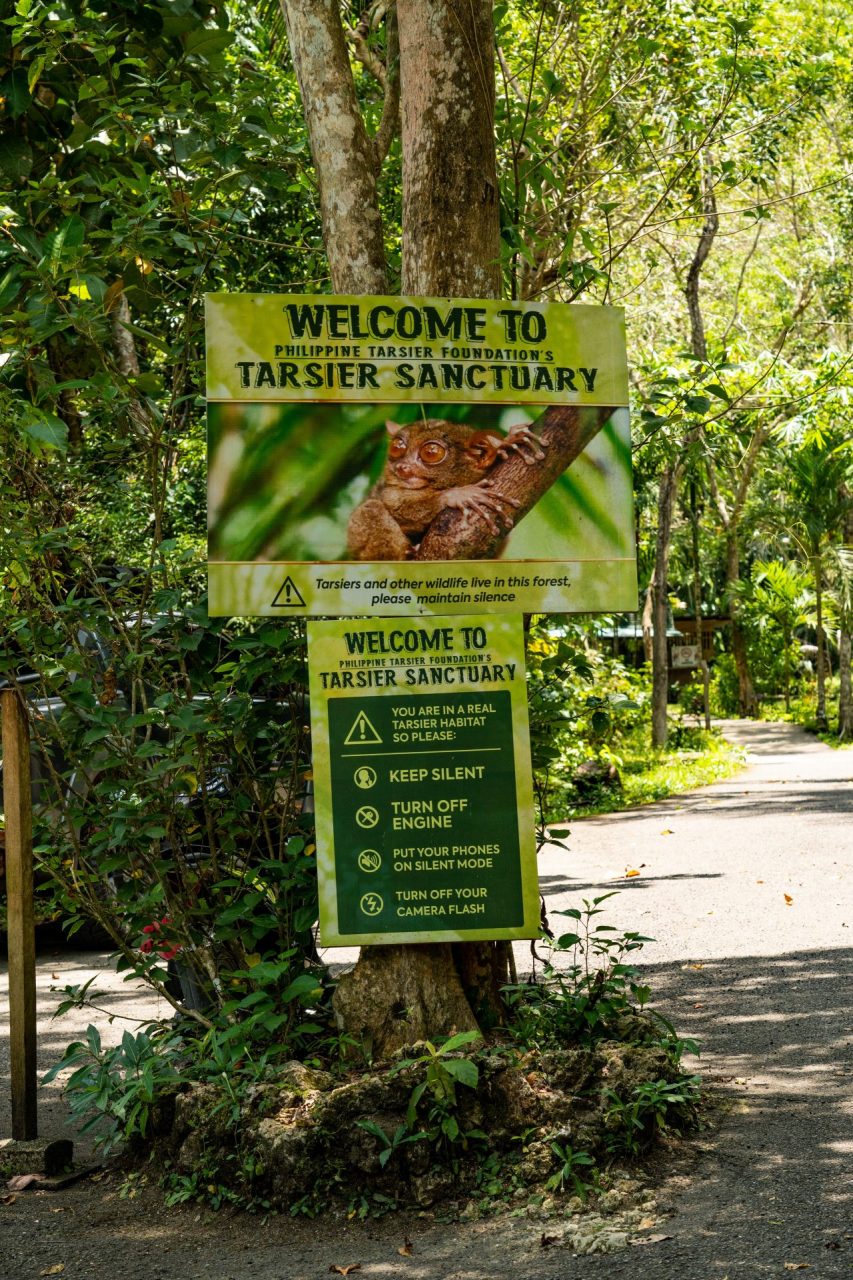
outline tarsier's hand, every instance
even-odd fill
[[[545,458],[544,446],[528,427],[522,426],[516,426],[511,429],[509,434],[498,447],[497,452],[501,457],[505,457],[514,452],[522,458],[526,465],[531,466]]]
[[[492,480],[486,479],[477,484],[457,487],[446,491],[443,497],[443,506],[460,509],[482,518],[492,534],[502,533],[500,522],[504,521],[507,529],[511,528],[512,522],[509,512],[503,506],[514,508],[520,505],[519,500],[505,495],[491,492]]]

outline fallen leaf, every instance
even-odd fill
[[[540,1240],[540,1247],[544,1249],[549,1248],[560,1241],[558,1236],[550,1236],[543,1233]]]
[[[65,1268],[65,1264],[60,1262],[52,1265],[42,1270],[39,1274],[43,1276],[55,1275],[64,1272]]]
[[[660,834],[665,835],[669,835],[674,833],[672,829],[662,829]]]
[[[793,898],[785,892],[784,897],[786,904],[790,906],[793,902]],[[807,1265],[809,1264],[804,1264]]]
[[[756,880],[756,884],[764,884],[763,878],[758,880]]]
[[[412,1242],[410,1240],[406,1239],[403,1246],[399,1247],[397,1251],[400,1256],[412,1256],[414,1251]]]
[[[5,1205],[9,1205],[14,1203],[17,1199],[17,1194],[10,1194],[0,1198],[0,1204]]]
[[[59,979],[60,975],[58,972],[54,972],[52,973],[51,974],[51,978],[55,980]]]
[[[789,1270],[797,1270],[810,1269],[811,1264],[806,1263],[784,1262],[784,1269]]]
[[[33,1173],[31,1174],[13,1176],[6,1184],[8,1191],[13,1192],[23,1191],[35,1183],[43,1181],[45,1175]]]
[[[688,966],[691,970],[701,970],[705,967],[703,963],[695,963]]]
[[[345,1277],[354,1272],[362,1270],[361,1264],[352,1264],[341,1267],[333,1264],[329,1268],[329,1273],[338,1274]]]
[[[625,874],[625,878],[629,878],[636,877],[640,876],[640,871],[636,869],[626,869]]]
[[[641,1246],[653,1244],[673,1239],[672,1235],[664,1234],[654,1234],[649,1236],[628,1238],[628,1244],[634,1246]]]

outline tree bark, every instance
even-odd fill
[[[422,541],[415,556],[416,560],[484,559],[494,557],[507,534],[530,510],[587,446],[614,411],[613,407],[550,406],[534,425],[533,429],[545,452],[545,459],[531,466],[516,454],[507,457],[489,472],[490,492],[510,498],[519,505],[510,508],[502,530],[493,534],[479,517],[458,509],[446,509],[434,520]]]
[[[381,218],[376,193],[376,155],[358,106],[338,0],[281,0],[295,71],[300,89],[313,160],[318,180],[324,241],[334,290],[343,294],[385,293],[387,289],[386,262]]]
[[[668,608],[667,582],[668,574],[672,520],[680,473],[680,467],[667,467],[662,475],[659,488],[655,567],[652,588],[652,616],[653,620],[652,641],[653,674],[652,689],[652,745],[656,748],[665,747],[668,737],[668,719],[669,661],[667,636]]]
[[[825,638],[823,620],[823,565],[819,547],[812,547],[812,556],[813,573],[815,585],[816,629],[817,654],[816,667],[817,696],[816,701],[816,727],[819,732],[828,732],[828,722],[826,704]]]
[[[849,588],[845,590],[845,607],[841,612],[841,624],[839,638],[839,692],[838,715],[838,736],[841,741],[853,740],[853,674],[850,669],[853,658],[853,637],[851,637],[851,609],[850,592]],[[853,554],[853,507],[849,507],[845,516],[844,537],[844,547],[846,552]],[[849,499],[849,494],[845,489],[845,496]]]
[[[730,522],[726,530],[726,577],[731,619],[731,641],[738,681],[738,712],[741,717],[753,717],[759,711],[749,666],[745,633],[740,618],[740,607],[737,590],[740,579],[740,552],[738,534],[738,523]]]
[[[483,298],[500,296],[499,231],[494,129],[494,43],[491,0],[398,0],[397,11],[400,58],[401,128],[403,156],[403,243],[402,288],[403,294]],[[489,1025],[501,1019],[500,983],[508,979],[508,944],[480,944],[396,946],[364,949],[355,968],[341,979],[335,998],[336,1013],[350,1031],[368,1038],[374,1055],[385,1056],[416,1040]],[[461,546],[464,529],[453,528],[454,546]],[[287,8],[308,9],[305,0],[294,6],[288,1]],[[446,529],[435,538],[451,536]],[[445,558],[438,550],[431,558]]]
[[[667,709],[669,684],[669,658],[666,637],[667,607],[667,582],[672,522],[681,468],[681,463],[668,465],[661,476],[658,498],[658,522],[655,564],[653,575],[652,698],[652,744],[656,747],[665,747],[668,737]],[[709,156],[702,155],[703,225],[686,280],[685,289],[691,333],[691,348],[696,359],[704,361],[708,356],[699,293],[700,274],[711,250],[719,225]],[[701,429],[697,426],[691,430],[682,448],[694,442]]]
[[[494,127],[495,82],[494,69],[494,36],[491,0],[398,0],[401,89],[401,133],[403,157],[403,251],[402,290],[404,294],[486,298],[499,297],[501,289],[499,214]]]

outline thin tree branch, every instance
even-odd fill
[[[507,535],[533,507],[594,438],[615,410],[611,407],[550,406],[531,427],[545,452],[545,459],[531,466],[519,455],[512,455],[497,463],[489,474],[490,493],[512,500],[519,505],[510,507],[506,527],[496,533],[492,532],[481,518],[459,509],[446,509],[435,518],[415,554],[415,560],[425,561],[493,558]]]

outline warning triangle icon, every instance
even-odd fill
[[[278,591],[270,607],[284,608],[293,607],[305,607],[305,601],[293,581],[292,577],[288,575]]]
[[[361,711],[357,716],[347,736],[344,741],[344,745],[357,745],[380,744],[383,740],[365,713]]]

